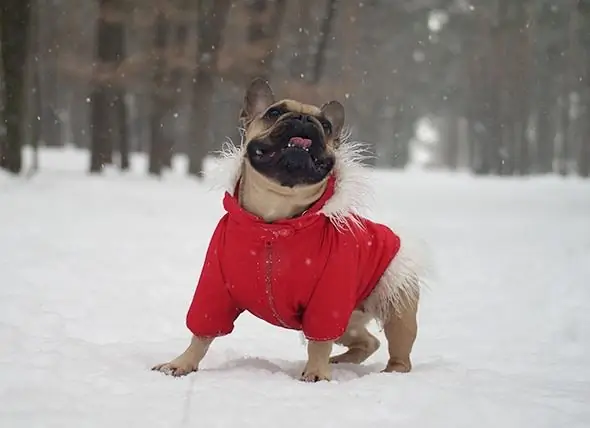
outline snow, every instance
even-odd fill
[[[437,280],[422,297],[419,337],[413,352],[414,371],[409,374],[379,374],[388,359],[384,336],[372,326],[382,340],[382,348],[363,366],[335,365],[333,383],[304,384],[296,380],[307,355],[298,333],[273,327],[244,314],[232,335],[215,341],[199,372],[178,380],[149,370],[152,365],[175,357],[190,340],[183,321],[211,232],[222,212],[220,192],[184,176],[180,170],[158,180],[145,177],[145,160],[134,158],[135,171],[125,175],[109,170],[104,178],[86,175],[87,156],[74,150],[41,152],[41,173],[29,179],[0,175],[0,427],[279,427],[569,427],[590,427],[590,237],[590,182],[553,177],[526,179],[473,178],[461,174],[372,172],[376,192],[375,219],[398,222],[421,234],[435,253]]]

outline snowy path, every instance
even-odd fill
[[[589,428],[590,422],[590,183],[552,178],[528,180],[476,180],[462,176],[373,173],[378,199],[375,205],[376,219],[401,221],[422,234],[434,250],[439,277],[437,283],[425,294],[420,315],[420,331],[414,354],[415,371],[408,375],[379,375],[387,359],[385,346],[363,366],[336,366],[333,383],[305,384],[295,381],[306,355],[297,333],[270,327],[251,317],[242,316],[233,335],[216,341],[202,366],[202,372],[177,380],[148,370],[151,364],[166,360],[182,350],[189,339],[183,321],[209,237],[221,211],[220,194],[177,174],[160,181],[146,179],[141,173],[92,179],[83,173],[87,160],[70,153],[47,155],[42,161],[46,171],[29,181],[0,176],[0,428],[35,427],[349,427],[550,427]]]

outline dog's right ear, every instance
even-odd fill
[[[244,124],[248,122],[256,116],[266,110],[269,106],[275,102],[273,91],[267,82],[261,78],[256,78],[251,83],[248,88],[244,97],[243,105],[240,114],[240,121]]]

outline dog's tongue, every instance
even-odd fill
[[[293,144],[293,145],[301,147],[306,149],[310,147],[312,143],[311,139],[300,137],[292,137],[289,142]]]

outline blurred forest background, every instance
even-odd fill
[[[187,155],[188,174],[200,176],[206,153],[218,149],[227,136],[239,142],[237,117],[244,90],[250,79],[261,75],[270,81],[279,97],[292,97],[317,104],[334,98],[344,102],[354,138],[371,144],[376,167],[403,168],[419,160],[424,167],[468,170],[476,174],[521,175],[553,173],[590,176],[590,0],[49,0],[2,0],[0,5],[1,83],[0,112],[0,167],[17,174],[21,171],[23,147],[59,147],[70,144],[88,150],[88,171],[99,174],[107,164],[127,170],[131,153],[145,152],[149,158],[149,174],[159,175],[170,166],[173,154]]]

